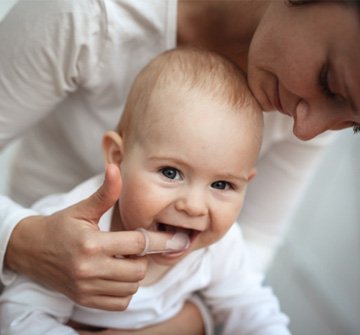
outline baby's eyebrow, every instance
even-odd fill
[[[240,182],[246,182],[249,180],[244,176],[240,175],[236,175],[229,173],[225,173],[227,174],[221,174],[218,179],[231,180],[238,180]]]
[[[166,161],[170,163],[179,164],[184,164],[186,163],[182,160],[178,158],[174,158],[174,157],[162,155],[156,155],[158,156],[153,156],[149,157],[149,160],[154,161]]]

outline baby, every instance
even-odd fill
[[[96,327],[123,329],[139,329],[168,320],[179,312],[187,299],[195,292],[199,292],[210,311],[216,326],[220,326],[223,334],[289,335],[287,328],[288,318],[279,311],[278,302],[269,289],[261,286],[261,276],[251,269],[251,261],[245,247],[239,226],[234,223],[242,207],[248,183],[255,175],[255,165],[261,145],[263,121],[261,112],[237,67],[219,55],[195,49],[173,49],[155,58],[137,77],[129,94],[122,118],[115,131],[109,131],[104,135],[103,146],[106,164],[117,164],[121,172],[122,190],[118,203],[101,218],[100,229],[117,231],[140,230],[145,236],[153,231],[165,231],[181,238],[186,242],[183,250],[174,252],[163,251],[139,256],[148,258],[148,267],[145,277],[126,310],[122,312],[113,312],[87,308],[74,303],[64,296],[40,286],[25,277],[20,277],[4,291],[0,303],[0,316],[1,334],[77,334],[78,332],[66,325],[69,320]],[[93,193],[101,184],[103,176],[95,176],[66,194],[47,197],[34,205],[37,212],[49,214],[75,203]]]

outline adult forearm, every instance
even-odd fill
[[[4,196],[0,196],[0,281],[5,285],[9,283],[13,279],[15,274],[8,270],[12,269],[15,270],[15,267],[8,263],[8,262],[12,263],[17,257],[21,257],[21,255],[12,254],[12,250],[9,254],[8,249],[8,244],[10,241],[15,242],[15,240],[12,240],[13,231],[16,227],[20,221],[27,217],[37,214],[33,211],[28,209],[23,208],[8,198]],[[11,249],[16,252],[16,249]]]

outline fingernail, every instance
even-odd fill
[[[175,250],[183,250],[187,249],[190,244],[190,240],[187,234],[180,232],[176,233],[175,233],[171,239],[166,242],[166,249]]]

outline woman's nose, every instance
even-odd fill
[[[205,197],[204,191],[191,189],[186,191],[181,194],[177,200],[175,204],[176,210],[184,212],[190,216],[203,216],[208,213],[208,209]]]
[[[297,105],[295,109],[294,118],[294,124],[293,131],[296,137],[302,140],[309,140],[326,131],[330,129],[333,129],[344,120],[342,120],[343,117],[341,111],[333,111],[334,107],[329,107],[324,104],[320,105],[311,105],[302,99]]]

